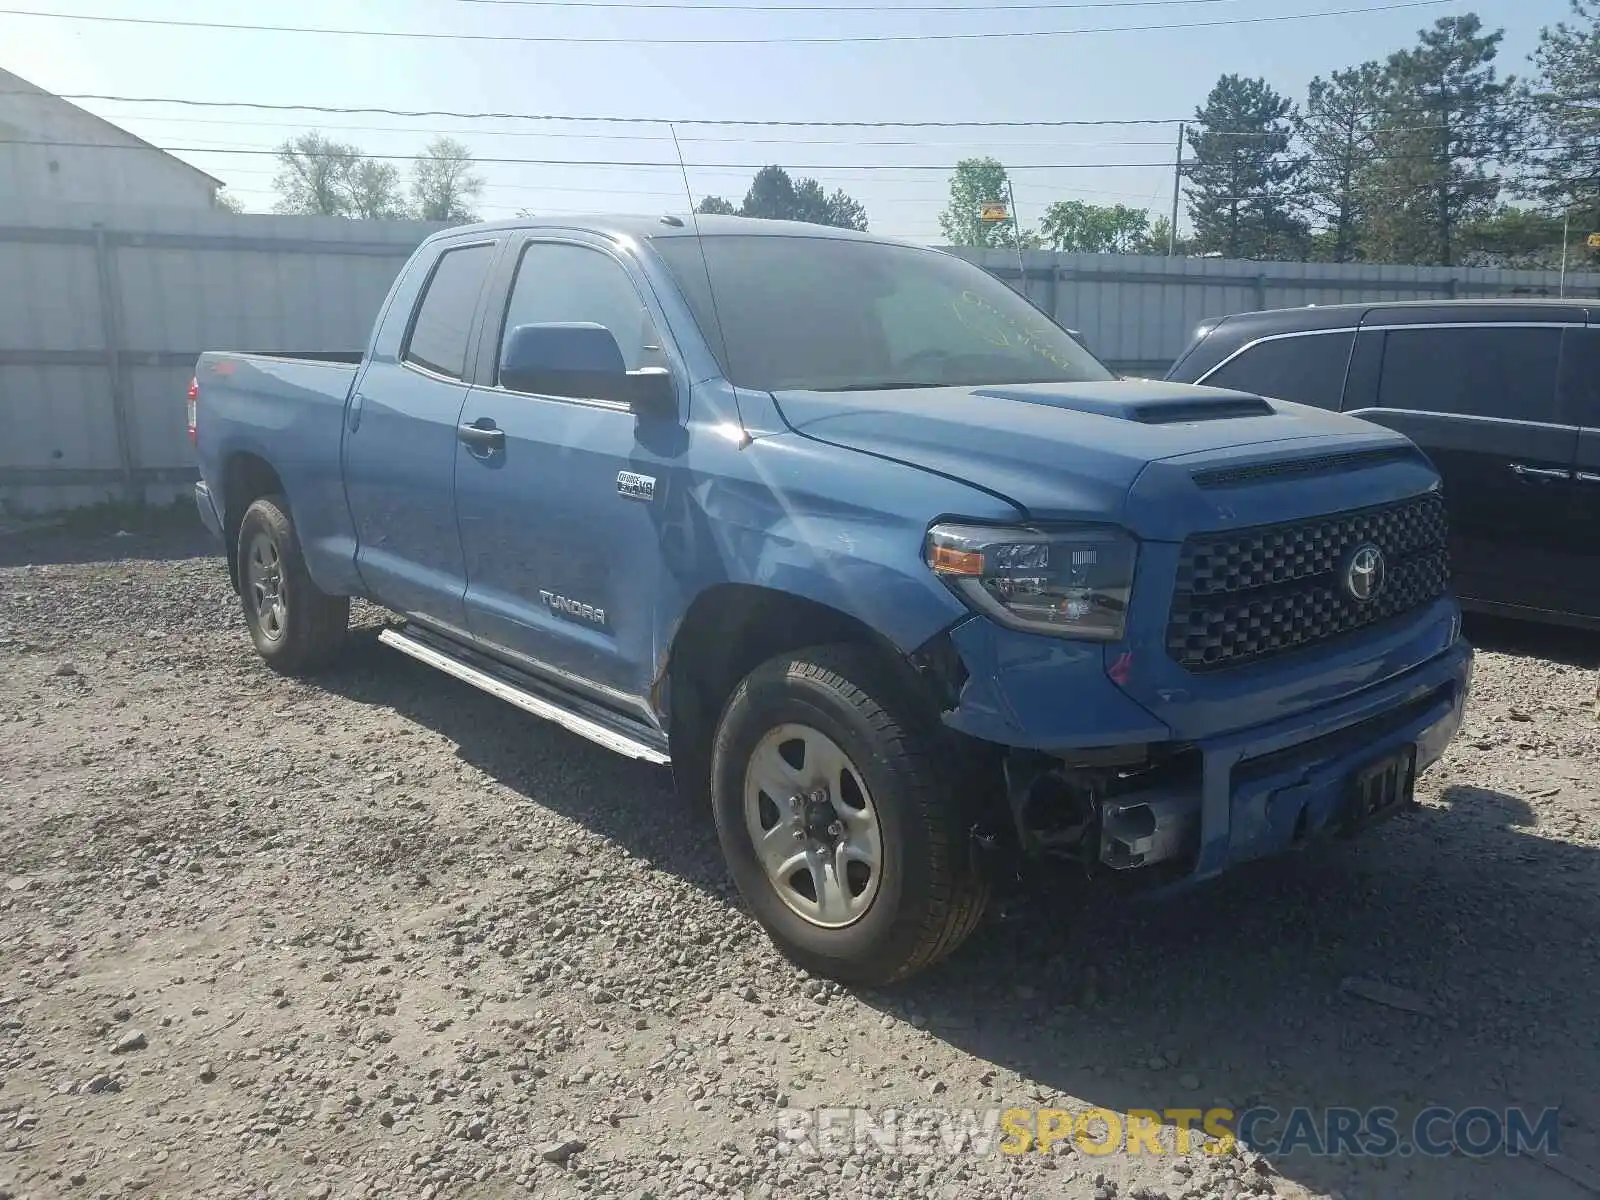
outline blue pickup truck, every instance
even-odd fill
[[[359,363],[206,352],[188,398],[202,518],[222,541],[255,648],[274,669],[312,673],[336,658],[354,596],[393,610],[385,644],[616,752],[671,767],[683,793],[709,797],[729,870],[752,911],[783,951],[814,972],[865,985],[905,978],[955,949],[981,919],[998,866],[1039,855],[1163,892],[1321,836],[1358,830],[1412,804],[1415,781],[1460,727],[1472,670],[1448,576],[1444,511],[1437,473],[1406,438],[1358,419],[1241,392],[1116,378],[1079,343],[1006,286],[958,257],[869,235],[792,223],[670,217],[482,223],[430,236],[397,278]]]

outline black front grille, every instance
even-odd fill
[[[1427,604],[1444,593],[1449,583],[1445,508],[1439,494],[1431,493],[1396,503],[1296,522],[1190,537],[1182,548],[1167,638],[1169,655],[1194,672],[1239,665],[1361,629]],[[1369,542],[1381,551],[1385,562],[1384,581],[1374,597],[1362,603],[1349,594],[1342,578],[1349,553]]]

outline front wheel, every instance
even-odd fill
[[[319,589],[309,576],[286,501],[280,496],[265,496],[253,501],[242,517],[238,541],[238,579],[245,619],[256,650],[273,669],[288,674],[310,673],[328,664],[342,645],[348,627],[349,597],[330,596]]]
[[[739,685],[724,711],[713,748],[713,805],[720,841],[736,884],[757,918],[784,954],[814,973],[858,985],[883,985],[906,978],[952,952],[974,929],[988,901],[988,883],[969,850],[972,815],[957,788],[939,728],[919,709],[895,675],[857,646],[829,646],[778,657],[758,668]]]

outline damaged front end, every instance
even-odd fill
[[[1029,750],[1010,750],[1003,761],[1007,802],[1018,849],[1024,857],[1056,859],[1079,863],[1090,875],[1163,865],[1183,872],[1192,867],[1200,843],[1201,769],[1199,753],[1166,747],[1129,746],[1067,758]]]

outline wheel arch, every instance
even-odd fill
[[[664,710],[675,762],[692,764],[698,790],[700,765],[706,764],[711,734],[730,695],[749,671],[778,655],[824,644],[860,645],[925,704],[930,713],[953,707],[965,673],[945,630],[909,654],[861,618],[817,600],[759,585],[723,582],[697,595],[674,633],[660,683],[666,685],[657,705]]]
[[[250,451],[237,451],[229,456],[224,463],[222,481],[222,514],[223,534],[230,579],[235,590],[239,590],[238,537],[244,514],[252,502],[264,495],[278,494],[287,496],[281,477],[267,460]]]

